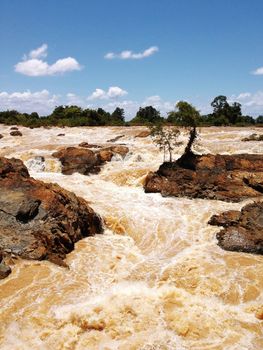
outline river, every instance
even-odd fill
[[[257,318],[258,313],[263,307],[263,256],[225,251],[218,247],[215,235],[220,229],[206,224],[212,215],[231,209],[239,209],[246,203],[231,203],[209,200],[163,197],[159,194],[144,194],[143,183],[147,172],[156,170],[162,161],[162,155],[151,141],[150,137],[144,138],[133,137],[144,128],[136,127],[70,128],[34,129],[20,128],[24,137],[9,137],[9,127],[2,126],[0,132],[5,136],[1,140],[0,155],[19,158],[23,160],[34,178],[48,182],[54,182],[86,199],[92,208],[105,219],[105,233],[79,241],[66,259],[69,269],[63,268],[46,261],[31,261],[13,259],[12,274],[0,282],[0,349],[11,350],[163,350],[263,350],[263,321]],[[105,165],[98,175],[85,176],[76,173],[70,176],[62,175],[60,163],[50,155],[62,146],[77,145],[83,141],[100,144],[119,135],[125,135],[115,143],[124,143],[131,150],[124,159],[117,157]],[[197,153],[263,153],[263,142],[241,142],[241,138],[258,131],[254,128],[223,128],[203,128],[195,148]],[[45,156],[44,166],[36,157]],[[183,149],[182,145],[176,152],[175,157],[179,156]],[[62,133],[66,136],[56,136]],[[182,140],[187,140],[184,134]]]

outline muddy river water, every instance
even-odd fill
[[[86,349],[113,350],[263,350],[263,322],[258,315],[263,311],[263,256],[225,251],[217,246],[215,235],[219,228],[207,225],[211,215],[230,209],[240,209],[246,202],[233,204],[220,201],[165,197],[158,194],[144,194],[143,183],[147,172],[156,170],[162,161],[162,155],[149,138],[134,138],[142,129],[138,127],[124,128],[113,127],[32,129],[20,128],[23,137],[9,137],[9,127],[1,127],[0,155],[21,158],[29,168],[31,176],[46,182],[54,182],[86,199],[92,208],[105,219],[105,234],[80,240],[66,259],[69,270],[44,261],[13,260],[12,273],[8,278],[0,281],[0,350],[82,350]],[[77,145],[84,140],[94,144],[101,144],[119,135],[125,135],[115,143],[128,145],[130,151],[124,159],[117,156],[110,162],[106,164],[98,175],[85,176],[76,173],[70,176],[62,175],[60,163],[50,155],[62,146]],[[196,153],[263,153],[263,142],[240,142],[242,138],[259,131],[252,128],[203,128],[195,148]],[[176,158],[183,151],[182,145],[177,151]],[[45,162],[40,162],[38,156],[44,156]],[[56,136],[62,132],[66,136]]]

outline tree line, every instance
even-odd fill
[[[49,116],[39,116],[37,112],[27,113],[20,113],[15,110],[9,110],[0,112],[0,123],[10,125],[21,125],[29,127],[52,126],[67,126],[71,127],[78,126],[111,126],[148,125],[162,123],[169,125],[183,126],[182,117],[178,103],[175,110],[168,113],[167,117],[161,116],[160,112],[152,106],[140,107],[133,119],[128,122],[125,121],[125,116],[124,109],[117,107],[112,113],[106,112],[103,108],[93,109],[83,109],[77,105],[67,106],[57,106]],[[196,121],[197,125],[202,126],[242,126],[259,124],[263,124],[263,114],[256,118],[242,114],[241,105],[239,102],[228,103],[226,96],[221,95],[214,98],[211,104],[213,112],[206,115],[201,115],[197,110]],[[181,103],[187,103],[188,106],[192,106],[188,103],[181,100]]]

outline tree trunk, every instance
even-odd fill
[[[192,161],[194,157],[195,157],[193,152],[192,151],[192,146],[197,136],[196,126],[192,126],[189,133],[189,139],[184,151],[184,152],[180,158],[178,159],[176,163],[180,166],[186,168],[192,169],[193,167],[193,163]]]

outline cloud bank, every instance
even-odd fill
[[[70,57],[59,59],[53,64],[49,64],[41,58],[45,58],[47,55],[47,48],[48,48],[47,44],[43,44],[43,45],[36,49],[30,51],[28,55],[24,55],[23,60],[15,65],[15,71],[21,74],[34,77],[43,76],[51,76],[61,74],[72,71],[79,70],[82,68],[75,58]]]

